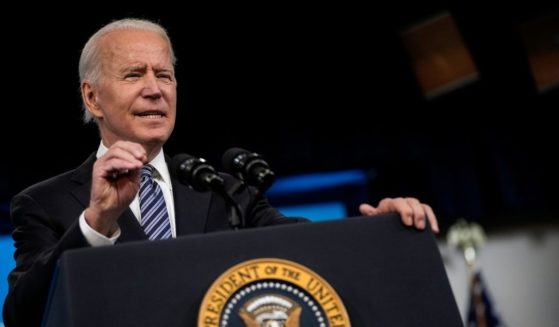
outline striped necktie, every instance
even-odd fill
[[[158,183],[153,178],[154,167],[150,165],[147,165],[142,168],[140,186],[139,197],[141,216],[141,224],[146,234],[150,240],[165,239],[170,238],[172,235],[168,212],[162,191]]]

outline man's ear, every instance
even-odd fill
[[[98,99],[97,95],[97,91],[96,87],[92,85],[88,80],[81,82],[81,93],[83,101],[87,109],[93,117],[98,118],[102,117],[103,114],[98,105],[97,99]]]

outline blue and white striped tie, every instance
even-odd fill
[[[141,215],[141,224],[146,234],[150,240],[163,239],[167,239],[172,236],[168,213],[164,197],[161,189],[157,182],[156,183],[152,176],[155,169],[152,165],[147,165],[142,168],[141,175],[139,198]]]

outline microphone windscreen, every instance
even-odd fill
[[[241,167],[236,166],[235,163],[235,158],[236,158],[240,155],[247,154],[251,153],[250,152],[244,149],[236,147],[228,149],[223,155],[222,158],[222,166],[227,173],[232,174],[236,174],[239,170]]]
[[[193,157],[187,154],[182,153],[174,156],[172,159],[170,167],[171,167],[171,173],[174,177],[179,179],[180,180],[183,178],[179,178],[182,176],[180,165],[190,158],[192,158]]]

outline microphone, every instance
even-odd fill
[[[246,183],[253,186],[257,187],[261,193],[265,192],[273,183],[275,180],[275,174],[269,167],[267,163],[260,154],[251,152],[241,148],[231,148],[222,155],[222,164],[226,172],[230,173]]]
[[[187,154],[178,154],[173,157],[171,164],[171,171],[177,179],[183,183],[188,185],[195,190],[202,192],[213,190],[220,191],[224,189],[224,179],[218,175],[215,169],[202,158],[198,158]]]
[[[216,173],[218,172],[202,158],[198,158],[187,154],[178,154],[173,157],[171,164],[171,172],[180,182],[189,186],[196,191],[203,192],[212,190],[219,194],[224,199],[228,206],[229,225],[235,230],[244,226],[244,219],[241,208],[234,200],[230,194],[226,191],[224,179]]]

